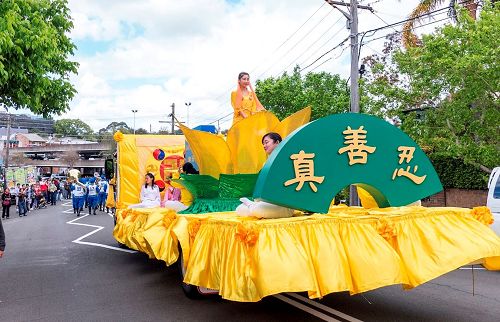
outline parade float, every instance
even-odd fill
[[[398,128],[376,117],[362,114],[337,114],[310,122],[310,109],[306,108],[280,122],[273,114],[267,111],[259,112],[233,125],[226,137],[190,129],[180,124],[184,136],[114,135],[118,145],[118,195],[114,237],[118,242],[172,266],[176,262],[183,277],[182,287],[188,296],[215,293],[228,300],[251,302],[273,294],[285,292],[307,292],[310,298],[320,298],[330,293],[345,291],[355,294],[394,284],[401,284],[405,290],[415,287],[466,264],[479,263],[491,270],[500,270],[500,238],[489,227],[493,218],[488,208],[431,208],[407,205],[443,190],[431,163],[418,145]],[[160,188],[170,183],[182,190],[183,201],[189,208],[180,213],[164,208],[128,209],[128,205],[137,203],[144,175],[148,172],[154,173]],[[243,197],[293,210],[289,218],[267,219],[265,215],[242,216],[235,210]],[[354,183],[361,197],[362,207],[334,205],[333,200],[338,191]],[[183,161],[186,140],[199,168],[200,175],[177,176],[177,170]],[[269,157],[263,152],[261,138],[268,132],[278,132],[284,139]]]

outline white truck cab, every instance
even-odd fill
[[[491,228],[500,236],[500,167],[495,167],[491,173],[488,182],[488,187],[487,206],[493,214],[495,221]]]

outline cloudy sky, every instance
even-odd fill
[[[249,71],[253,80],[280,75],[284,70],[291,71],[296,64],[305,67],[348,36],[345,19],[341,13],[320,0],[196,0],[68,0],[75,26],[71,36],[78,47],[74,59],[80,63],[79,73],[72,80],[78,92],[71,104],[71,111],[57,118],[80,118],[97,130],[114,121],[124,121],[132,127],[135,119],[132,110],[136,110],[136,127],[156,130],[169,125],[158,123],[167,119],[171,104],[175,102],[177,116],[192,127],[201,124],[208,124],[231,113],[230,92],[235,88],[237,75],[240,71]],[[371,4],[375,11],[375,15],[365,10],[360,11],[359,32],[404,19],[417,0],[402,1],[392,0],[364,0],[360,4]],[[330,53],[306,70],[327,71],[349,77],[349,49],[346,43]],[[369,43],[363,48],[361,57],[381,48],[383,38]],[[220,121],[221,129],[229,128],[231,121],[230,115]],[[395,30],[390,28],[378,32],[370,38],[376,38]],[[433,21],[447,17],[443,14],[435,17]],[[191,103],[189,110],[185,105],[186,101]]]

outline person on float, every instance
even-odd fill
[[[192,163],[188,162],[187,162],[183,164],[182,169],[182,173],[187,174],[199,174],[199,171],[195,169]]]
[[[241,216],[252,216],[260,218],[284,218],[293,216],[293,209],[283,207],[260,200],[251,201],[247,198],[240,198],[241,203],[236,209],[237,214]],[[266,154],[269,156],[282,141],[282,137],[277,133],[273,132],[269,132],[263,136],[261,141]]]
[[[155,176],[151,173],[147,173],[145,176],[145,184],[141,187],[140,200],[141,202],[137,204],[133,204],[128,207],[129,209],[134,208],[152,208],[161,206],[161,200],[159,188],[155,183]]]
[[[262,141],[261,140],[265,153],[269,156],[279,144],[282,140],[282,137],[277,133],[273,132],[269,132],[263,136]]]
[[[181,189],[174,187],[171,182],[169,178],[166,182],[166,187],[164,195],[164,198],[161,204],[163,208],[171,209],[177,212],[182,211],[188,208],[188,207],[181,202]]]
[[[75,212],[79,218],[81,212],[83,209],[86,197],[86,193],[87,189],[85,185],[77,179],[75,178],[71,186],[71,189],[73,197],[73,206],[74,214]]]
[[[238,82],[237,89],[231,93],[231,103],[234,110],[233,125],[242,120],[258,112],[266,110],[265,109],[258,99],[254,91],[250,82],[250,78],[249,74],[245,72],[241,72],[238,76]]]
[[[88,193],[87,194],[87,202],[89,210],[89,215],[93,213],[95,215],[96,215],[96,211],[98,204],[98,198],[99,188],[96,184],[96,179],[97,178],[93,177],[89,179],[89,180],[87,188]]]

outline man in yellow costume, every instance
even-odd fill
[[[231,92],[231,103],[234,110],[233,125],[239,121],[261,111],[264,111],[265,109],[258,99],[252,87],[250,82],[250,78],[249,74],[245,72],[241,72],[238,76],[238,85],[236,91]]]

